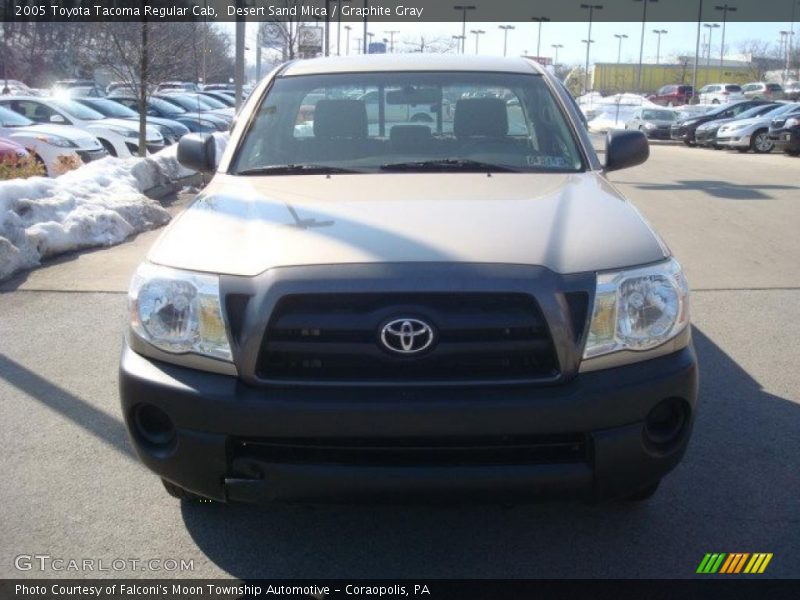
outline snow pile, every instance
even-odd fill
[[[603,111],[588,122],[589,131],[597,133],[604,133],[610,130],[617,129],[624,129],[627,121],[631,120],[636,108],[628,106],[620,105],[619,107],[615,106],[605,107]]]
[[[37,266],[43,258],[82,248],[118,244],[133,234],[163,225],[170,219],[169,213],[157,202],[146,197],[142,192],[194,173],[179,166],[176,157],[176,144],[151,157],[120,159],[110,157],[91,163],[53,179],[38,177],[0,182],[0,281],[17,271]]]

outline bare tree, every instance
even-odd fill
[[[407,53],[437,53],[437,54],[458,52],[458,45],[457,41],[451,37],[441,36],[436,36],[427,38],[423,35],[418,38],[403,38],[399,43],[400,52]]]

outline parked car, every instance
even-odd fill
[[[234,92],[235,88],[234,84],[228,83],[211,83],[202,86],[202,91],[229,91]]]
[[[211,98],[223,104],[224,106],[232,108],[235,107],[235,98],[226,93],[213,91],[204,91],[199,92],[200,95],[206,97]]]
[[[139,119],[138,113],[120,103],[114,101],[106,98],[76,98],[77,101],[102,114],[106,117],[124,119],[138,123]],[[164,139],[166,146],[175,143],[184,135],[190,131],[187,127],[177,121],[148,115],[146,118],[147,125],[159,131]]]
[[[9,163],[15,163],[24,158],[28,158],[29,154],[25,147],[10,139],[0,137],[0,163],[8,162]]]
[[[793,156],[800,155],[800,115],[793,113],[789,115],[780,116],[774,119],[770,124],[769,133],[770,138],[774,143],[777,149]]]
[[[625,129],[636,129],[645,133],[648,138],[657,139],[670,139],[670,130],[672,125],[676,119],[676,115],[674,111],[663,109],[640,108],[635,111],[632,117],[625,125]]]
[[[765,114],[772,110],[780,105],[776,103],[766,103],[750,108],[732,116],[727,116],[709,121],[698,126],[695,132],[695,142],[701,146],[713,147],[717,149],[722,148],[717,143],[717,133],[722,126],[731,122],[735,122],[741,119],[747,119]]]
[[[69,79],[56,81],[52,88],[52,94],[57,95],[61,92],[77,88],[81,88],[81,92],[72,92],[76,95],[97,97],[101,97],[105,96],[105,90],[92,80],[88,79]]]
[[[0,137],[6,138],[30,150],[37,159],[44,165],[48,175],[53,176],[60,174],[59,165],[59,157],[88,162],[105,157],[108,154],[98,139],[84,131],[67,125],[48,124],[37,124],[14,111],[7,108],[4,103],[0,103]]]
[[[138,154],[138,126],[125,119],[109,119],[102,114],[72,99],[28,97],[0,97],[0,104],[38,123],[62,124],[71,125],[83,130],[97,138],[110,155],[120,157],[128,157]],[[164,147],[164,139],[158,131],[148,127],[146,135],[147,147],[148,152],[156,152]]]
[[[745,97],[749,99],[760,99],[770,101],[783,100],[786,96],[781,85],[777,83],[755,82],[742,85],[742,91]]]
[[[147,101],[147,116],[154,116],[180,122],[192,132],[202,132],[225,131],[230,126],[226,120],[208,113],[201,114],[194,112],[190,112],[175,104],[156,97],[150,96]],[[125,106],[138,113],[139,107],[139,99],[132,96],[120,96],[114,95],[108,98]]]
[[[80,98],[84,97],[97,98],[102,98],[106,96],[105,92],[100,88],[96,86],[91,87],[87,86],[77,86],[60,90],[51,95],[55,97],[64,98]]]
[[[735,149],[743,153],[751,150],[756,153],[770,153],[774,147],[774,143],[769,134],[769,128],[772,121],[781,116],[786,118],[800,114],[800,104],[776,104],[768,112],[748,117],[746,112],[741,114],[739,119],[723,124],[717,131],[716,144],[721,147]]]
[[[704,104],[722,104],[738,102],[746,99],[743,93],[740,85],[734,84],[719,83],[717,84],[709,84],[702,87],[698,92],[699,103]]]
[[[688,119],[680,120],[673,124],[671,128],[671,139],[683,141],[687,145],[694,145],[696,141],[695,137],[697,128],[701,125],[710,121],[722,119],[732,118],[745,111],[756,106],[767,104],[764,100],[746,100],[730,105],[721,106],[699,115],[690,116]]]
[[[697,407],[698,367],[690,335],[688,287],[680,266],[659,236],[608,181],[605,172],[638,165],[649,157],[647,138],[639,131],[611,131],[602,164],[566,92],[546,69],[528,59],[420,54],[325,58],[291,62],[260,84],[220,158],[213,135],[189,134],[178,143],[178,158],[187,168],[216,175],[197,200],[161,236],[135,274],[129,290],[130,325],[118,370],[122,413],[138,457],[164,481],[167,492],[185,500],[207,498],[223,502],[382,498],[400,501],[407,493],[448,498],[574,495],[590,498],[648,498],[685,453]],[[324,80],[327,89],[401,88],[409,92],[426,88],[512,91],[530,111],[515,110],[503,98],[477,95],[455,101],[453,133],[410,121],[370,134],[365,100],[337,96],[316,102],[312,134],[299,140],[293,133],[302,99]],[[517,114],[526,121],[525,134],[511,134],[509,123]]]
[[[796,101],[800,101],[800,81],[791,81],[786,84],[784,88],[784,92],[787,100]]]
[[[197,84],[192,82],[171,81],[169,82],[163,82],[157,85],[155,92],[158,93],[162,93],[168,91],[180,91],[195,92],[200,90]]]
[[[217,101],[199,94],[185,93],[167,93],[157,95],[157,97],[162,99],[186,110],[196,112],[202,115],[213,115],[225,121],[228,127],[231,125],[234,115],[234,109],[228,107]]]
[[[693,96],[693,87],[689,85],[666,85],[658,90],[656,94],[649,97],[650,101],[657,104],[670,107],[677,106],[682,106],[689,103]]]

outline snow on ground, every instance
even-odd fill
[[[150,157],[122,159],[109,157],[83,166],[56,178],[33,177],[0,182],[0,281],[18,271],[37,266],[43,258],[83,248],[118,244],[133,234],[160,226],[169,221],[170,215],[159,203],[145,196],[144,191],[193,174],[178,164],[176,157],[177,145],[173,145]]]

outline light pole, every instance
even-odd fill
[[[661,36],[668,33],[668,31],[664,29],[655,29],[651,31],[656,34],[658,39],[657,46],[656,65],[660,64],[660,52]]]
[[[336,0],[338,3],[337,34],[337,56],[341,56],[341,31],[342,23],[341,18],[342,12],[341,7],[342,3],[348,3],[352,0]]]
[[[537,60],[540,56],[540,49],[542,26],[542,22],[549,22],[551,18],[543,17],[531,17],[531,21],[538,22],[537,48]]]
[[[720,27],[720,25],[715,23],[711,24],[706,23],[706,24],[702,25],[709,30],[708,42],[707,57],[706,66],[710,66],[711,46],[711,42],[713,30]]]
[[[722,39],[721,43],[720,58],[720,78],[722,78],[722,73],[724,61],[725,43],[726,26],[727,16],[728,12],[736,12],[738,8],[725,4],[720,6],[720,5],[715,6],[715,10],[723,12]]]
[[[558,66],[558,57],[559,49],[564,47],[563,46],[562,44],[552,44],[551,46],[555,51],[554,66]]]
[[[498,28],[504,31],[503,57],[507,56],[507,48],[508,30],[514,30],[516,26],[510,25],[499,25]]]
[[[479,36],[486,33],[485,30],[478,29],[476,30],[470,30],[470,34],[471,33],[475,35],[475,54],[477,55],[479,52]]]
[[[792,0],[791,22],[790,29],[789,44],[787,52],[787,62],[786,66],[787,74],[787,80],[791,75],[791,62],[793,55],[793,44],[794,28],[796,17],[796,9],[799,4],[800,6],[800,0]]]
[[[622,43],[623,39],[627,39],[629,36],[625,34],[614,34],[614,35],[618,40],[618,54],[617,63],[620,64],[621,62],[621,53]]]
[[[587,48],[587,58],[585,70],[584,83],[584,93],[588,93],[589,89],[589,74],[588,65],[589,63],[588,58],[590,45],[595,41],[591,39],[584,39],[580,41],[585,44],[586,44]]]
[[[391,37],[389,37],[390,53],[393,53],[394,45],[394,35],[400,31],[398,30],[389,30],[383,32]]]
[[[590,51],[591,43],[595,42],[591,38],[593,16],[594,10],[603,10],[603,5],[595,4],[581,4],[579,8],[589,10],[588,31],[587,39],[582,41],[586,44],[585,79],[584,84],[585,89],[584,92],[588,92],[589,86],[589,71]]]
[[[700,39],[702,28],[703,0],[699,0],[698,7],[697,27],[696,36],[696,50],[694,59],[692,79],[692,96],[690,103],[694,102],[697,97],[697,83],[699,63],[700,45]]]
[[[476,9],[476,5],[453,5],[454,10],[460,10],[462,13],[462,32],[461,36],[462,41],[461,46],[461,53],[464,55],[465,51],[466,29],[467,11],[471,11]]]
[[[349,55],[350,51],[350,32],[352,28],[350,25],[345,25],[344,27],[346,31],[346,55],[350,56]]]
[[[654,3],[659,1],[657,0],[632,0],[635,2],[642,2],[643,7],[642,24],[642,28],[640,42],[640,52],[637,76],[637,83],[636,85],[637,91],[641,93],[642,89],[643,52],[644,46],[645,32],[647,17],[647,10],[648,2]]]
[[[363,53],[363,43],[362,45],[363,38],[361,37],[355,37],[354,40],[359,51],[359,54]]]
[[[364,15],[363,18],[363,35],[362,40],[363,44],[362,48],[362,54],[368,54],[368,18],[369,0],[363,0]]]

